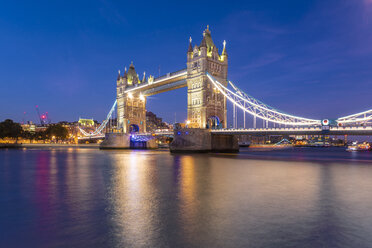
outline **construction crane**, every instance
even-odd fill
[[[50,120],[48,116],[48,112],[41,114],[40,113],[38,105],[36,105],[36,111],[41,125],[44,126],[46,124],[50,124],[51,121]]]

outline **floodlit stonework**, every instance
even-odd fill
[[[139,85],[146,82],[145,74],[141,82],[138,75],[132,62],[127,72],[126,68],[123,76],[120,75],[120,70],[118,75],[117,84],[117,107],[118,129],[125,133],[128,133],[132,131],[141,132],[146,132],[146,97],[139,94],[123,93],[127,87]]]
[[[190,122],[190,127],[203,128],[209,128],[219,124],[223,127],[226,127],[226,100],[224,96],[214,88],[205,73],[208,72],[224,85],[227,86],[227,79],[228,59],[224,41],[221,56],[211,37],[211,33],[208,26],[207,28],[203,33],[203,39],[200,45],[192,47],[192,42],[191,37],[187,57],[187,76],[188,98],[188,119]]]
[[[213,87],[206,74],[208,72],[226,87],[228,83],[227,80],[228,58],[225,46],[227,42],[223,42],[223,52],[219,54],[218,49],[213,42],[209,26],[203,33],[203,38],[201,44],[193,47],[191,37],[187,54],[187,74],[185,69],[184,72],[183,81],[173,77],[170,72],[165,76],[160,77],[163,81],[161,85],[168,84],[170,88],[165,88],[162,92],[182,87],[188,87],[187,97],[188,101],[187,109],[188,113],[188,126],[194,128],[204,128],[221,127],[226,128],[226,99],[223,94]],[[142,133],[146,131],[146,98],[148,96],[136,88],[143,88],[143,86],[156,88],[160,85],[152,75],[146,79],[145,73],[141,81],[132,62],[127,72],[126,68],[123,76],[119,73],[117,80],[117,109],[118,129],[124,133],[129,133],[134,131]],[[171,84],[178,80],[181,84],[174,86]]]

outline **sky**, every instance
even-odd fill
[[[104,119],[115,99],[117,70],[123,71],[133,61],[138,74],[154,75],[163,74],[185,68],[189,36],[193,38],[194,44],[200,44],[203,30],[209,25],[214,42],[222,51],[222,43],[225,39],[229,60],[228,78],[247,93],[276,108],[295,115],[317,119],[333,119],[372,108],[372,0],[321,0],[293,1],[285,0],[229,1],[117,1],[101,0],[79,1],[1,1],[0,11],[0,121],[9,118],[19,122],[25,120],[38,121],[34,106],[38,105],[41,112],[48,112],[52,122],[65,121],[75,121],[79,118],[93,118],[100,121]],[[148,98],[147,109],[170,122],[186,120],[186,88],[153,96]],[[231,115],[231,105],[227,110]]]

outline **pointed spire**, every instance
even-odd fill
[[[222,55],[227,55],[226,48],[226,42],[224,39],[223,44],[223,48]]]
[[[207,47],[207,45],[205,35],[205,30],[203,33],[203,37],[202,41],[200,45],[200,47]]]
[[[146,81],[146,74],[144,70],[142,82],[143,83],[147,82]]]
[[[190,35],[189,42],[188,52],[192,52],[193,48],[192,50],[192,39]]]
[[[117,81],[119,81],[121,77],[120,72],[120,70],[118,70],[118,74]]]
[[[125,69],[124,73],[123,78],[127,78],[127,67],[125,67]]]
[[[209,25],[207,25],[207,27],[204,31],[205,34],[210,36],[211,34],[210,30],[209,29]]]

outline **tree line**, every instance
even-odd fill
[[[68,129],[64,127],[60,124],[56,124],[50,125],[45,130],[32,132],[23,130],[21,125],[9,119],[5,119],[7,120],[0,122],[0,138],[2,139],[6,138],[15,139],[17,142],[19,138],[34,140],[50,140],[54,138],[58,141],[65,141],[68,137]]]

